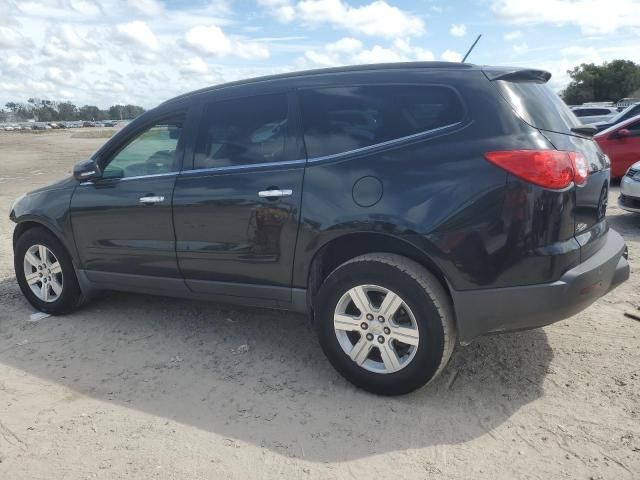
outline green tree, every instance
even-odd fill
[[[78,119],[78,110],[77,106],[72,103],[67,101],[68,102],[62,102],[57,105],[57,113],[58,111],[57,119],[64,121],[70,121]]]
[[[601,65],[591,64],[582,64],[567,72],[572,80],[562,94],[566,104],[579,104],[594,101],[616,101],[622,98],[629,96],[640,88],[640,65],[628,60],[614,60],[610,62],[605,62]]]
[[[79,110],[79,115],[82,120],[100,120],[100,109],[96,106],[83,105]]]
[[[124,119],[131,119],[135,118],[140,115],[145,111],[142,107],[128,104],[123,107],[123,110],[122,114]]]

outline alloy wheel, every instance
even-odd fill
[[[404,300],[396,293],[384,287],[373,285],[359,285],[348,290],[338,301],[334,314],[334,330],[339,343],[345,353],[359,366],[374,373],[387,374],[396,372],[404,368],[413,360],[419,344],[419,329],[414,315]]]
[[[63,290],[63,277],[61,264],[51,250],[42,245],[33,245],[26,251],[24,259],[24,272],[26,281],[34,295],[42,301],[50,303],[58,300]]]

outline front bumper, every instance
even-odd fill
[[[630,273],[627,258],[627,248],[622,237],[616,232],[610,229],[607,234],[607,239],[601,249],[585,261],[567,272],[558,280],[551,283],[492,289],[484,289],[461,291],[452,291],[458,329],[458,340],[464,344],[479,336],[492,333],[529,329],[544,326],[571,316],[586,308],[600,297],[628,279]]]
[[[618,200],[619,207],[630,212],[640,213],[640,181],[634,179],[625,175],[622,179],[620,185],[621,194]]]

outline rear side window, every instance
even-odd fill
[[[199,169],[277,162],[283,160],[287,126],[288,103],[286,94],[269,94],[221,101],[205,104],[199,129],[196,145],[194,168]]]
[[[539,129],[567,133],[573,128],[581,124],[574,114],[559,96],[545,84],[528,81],[517,82],[504,80],[495,81],[506,99],[519,116],[531,125]]]
[[[459,98],[451,88],[442,86],[402,85],[377,85],[375,86],[349,86],[302,90],[300,96],[303,114],[304,136],[307,152],[309,158],[336,154],[369,146],[457,123],[463,119],[464,110]]]

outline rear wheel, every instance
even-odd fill
[[[53,315],[66,313],[74,309],[79,303],[81,299],[81,293],[70,256],[56,237],[44,228],[38,227],[28,230],[19,237],[16,243],[14,255],[14,265],[16,277],[22,292],[30,303],[39,310]]]
[[[393,395],[408,393],[428,383],[444,368],[453,350],[455,338],[452,310],[448,296],[437,279],[417,263],[399,255],[387,254],[368,254],[353,259],[334,270],[323,283],[314,303],[318,312],[317,329],[321,345],[330,362],[347,379],[359,387],[378,394]]]

